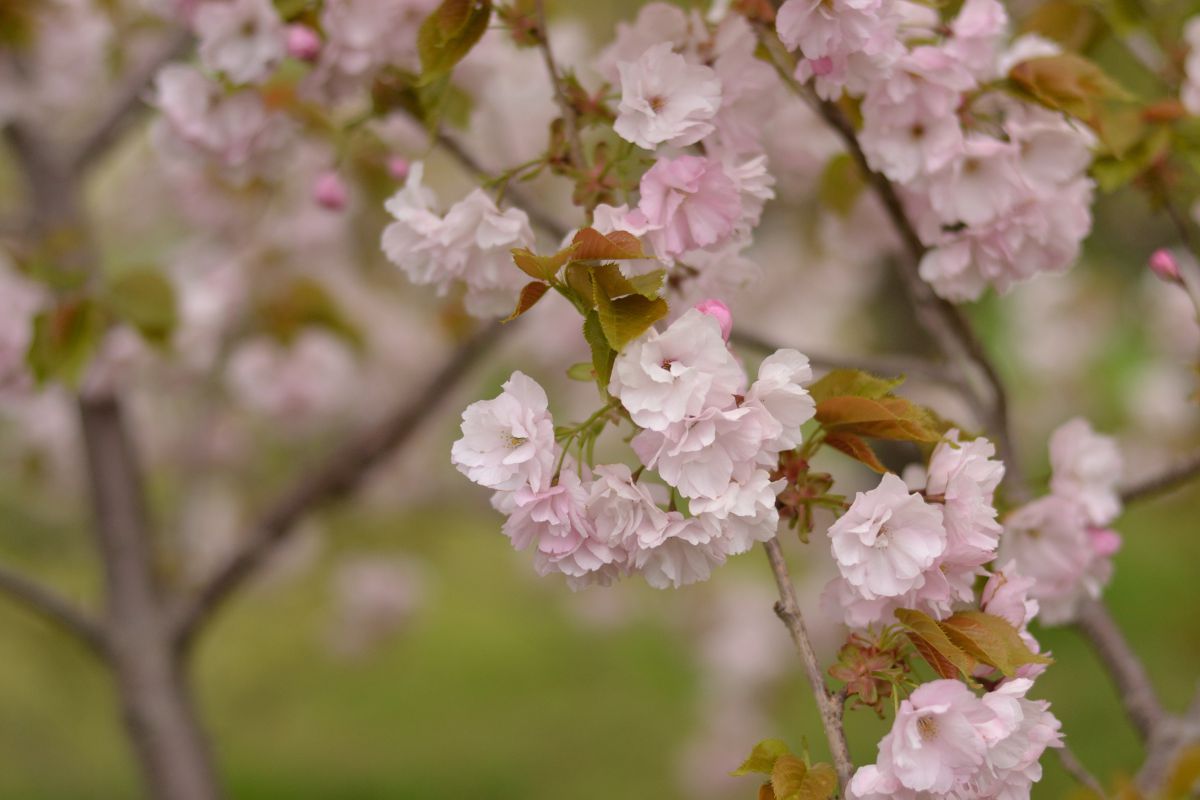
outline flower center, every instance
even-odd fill
[[[654,95],[649,98],[648,102],[653,112],[658,113],[666,106],[666,98],[660,95]]]
[[[506,444],[509,449],[516,449],[522,445],[527,441],[527,438],[514,436],[514,435],[510,433],[506,435]]]
[[[890,545],[890,529],[887,523],[883,523],[880,527],[875,539],[873,543],[873,547],[880,550],[885,549]]]
[[[936,738],[938,731],[936,720],[932,717],[920,717],[917,722],[917,728],[921,738],[927,742]]]

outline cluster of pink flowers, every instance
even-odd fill
[[[857,495],[847,512],[829,527],[828,533],[839,574],[826,589],[827,606],[838,609],[850,627],[863,628],[890,621],[897,608],[915,608],[940,619],[951,615],[955,604],[973,600],[975,578],[986,573],[982,566],[994,560],[1002,529],[994,505],[994,493],[1004,474],[1004,465],[994,458],[994,446],[984,438],[961,442],[957,431],[952,431],[935,447],[925,476],[913,476],[912,483],[921,485],[916,493],[895,474],[885,474],[877,488]]]
[[[935,11],[892,0],[819,3],[789,0],[780,11],[777,26],[783,42],[801,53],[796,76],[803,81],[815,76],[816,90],[826,97],[846,92],[862,97],[863,128],[859,138],[870,165],[900,187],[911,219],[929,251],[922,260],[920,273],[940,295],[954,301],[976,300],[989,285],[1002,292],[1037,273],[1065,271],[1072,264],[1091,225],[1092,182],[1087,176],[1094,136],[1083,127],[1049,111],[990,88],[1017,62],[1058,52],[1053,44],[1030,36],[1017,40],[1006,50],[1008,16],[998,0],[969,0],[947,28],[940,27]]]
[[[1109,528],[1122,509],[1117,485],[1121,475],[1122,460],[1114,439],[1095,433],[1087,421],[1076,417],[1058,428],[1050,438],[1051,492],[1011,512],[1004,520],[1005,533],[1000,553],[1013,562],[1022,574],[1034,580],[1030,593],[1041,604],[1040,620],[1046,624],[1061,624],[1074,620],[1080,601],[1087,597],[1097,598],[1112,576],[1111,558],[1121,545],[1120,535]]]
[[[533,245],[533,235],[526,212],[516,208],[500,210],[486,192],[477,188],[442,214],[435,212],[437,201],[435,194],[423,184],[423,163],[415,162],[409,166],[406,183],[386,204],[386,209],[395,219],[382,233],[382,246],[385,254],[416,284],[436,286],[442,295],[453,285],[460,284],[466,287],[465,305],[468,312],[477,317],[499,317],[510,312],[526,277],[512,265],[511,249]]]
[[[626,464],[605,464],[590,468],[566,458],[556,440],[544,390],[524,373],[514,373],[498,398],[473,404],[463,413],[462,436],[452,448],[452,461],[469,479],[496,491],[492,505],[508,516],[503,530],[518,550],[533,546],[539,573],[564,572],[572,586],[604,583],[637,571],[654,587],[679,586],[708,578],[712,567],[774,536],[778,521],[775,501],[783,482],[770,480],[780,452],[800,444],[802,424],[812,417],[814,405],[804,386],[812,377],[806,357],[792,350],[780,350],[762,362],[757,380],[747,389],[747,376],[729,350],[721,331],[727,316],[693,309],[662,331],[651,331],[618,355],[609,390],[639,430],[631,443],[643,466],[635,474]],[[672,496],[686,503],[686,514],[677,505]],[[664,484],[649,481],[652,469]]]
[[[1040,757],[1047,747],[1061,746],[1060,721],[1050,712],[1048,702],[1026,698],[1033,682],[1026,677],[1007,681],[995,690],[978,697],[961,681],[944,679],[923,684],[901,703],[890,732],[880,741],[878,762],[858,769],[846,790],[849,800],[922,800],[974,798],[1029,798],[1031,785],[1041,779]]]

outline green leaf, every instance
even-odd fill
[[[605,337],[613,350],[619,352],[627,344],[640,336],[656,322],[666,316],[669,310],[666,301],[660,298],[649,300],[640,295],[631,295],[613,300],[597,288],[595,295],[596,308],[600,324]]]
[[[594,367],[591,362],[579,362],[570,366],[566,372],[568,378],[578,381],[587,382],[594,380],[595,376]]]
[[[656,270],[647,274],[626,278],[616,263],[605,263],[588,268],[598,289],[610,298],[614,298],[637,294],[648,300],[652,300],[658,297],[665,279],[665,270]]]
[[[771,783],[776,796],[782,800],[790,800],[798,795],[802,788],[808,769],[803,760],[787,752],[776,759],[771,771]]]
[[[313,327],[323,328],[343,338],[356,347],[361,348],[364,344],[362,334],[354,324],[346,318],[333,298],[321,284],[311,278],[301,277],[260,302],[256,310],[257,322],[261,329],[284,344],[291,344],[306,328]]]
[[[827,430],[885,439],[920,442],[937,442],[941,437],[940,432],[930,426],[930,416],[906,399],[893,397],[878,399],[856,396],[834,396],[819,402],[816,409],[816,418]]]
[[[511,251],[515,265],[532,278],[544,281],[551,281],[563,266],[571,259],[575,246],[571,245],[552,255],[546,256],[537,255],[525,248],[518,248]]]
[[[1110,100],[1130,101],[1132,96],[1096,64],[1083,56],[1073,53],[1064,52],[1057,55],[1034,58],[1018,63],[1009,71],[1009,78],[1019,89],[1038,102],[1052,109],[1062,111],[1085,121],[1094,119],[1098,115],[1101,101]]]
[[[1021,25],[1021,32],[1038,34],[1062,45],[1065,49],[1075,51],[1086,51],[1091,43],[1103,32],[1103,20],[1097,12],[1084,3],[1073,0],[1049,0],[1036,6]]]
[[[595,379],[602,392],[606,393],[616,355],[615,351],[609,344],[602,327],[597,310],[591,310],[586,317],[583,326],[583,334],[591,349],[592,355],[592,362]]]
[[[590,266],[574,262],[568,264],[564,272],[564,277],[569,288],[577,295],[584,305],[590,308],[595,308],[594,291]]]
[[[905,633],[923,659],[927,662],[940,677],[952,679],[962,677],[969,683],[973,682],[971,674],[976,665],[974,658],[952,642],[937,621],[922,612],[910,609],[899,609],[894,614],[905,629]]]
[[[837,789],[838,781],[836,771],[829,763],[817,763],[808,769],[799,789],[793,796],[794,800],[827,800],[833,796]]]
[[[429,84],[448,75],[454,67],[473,47],[487,30],[492,8],[491,0],[445,0],[426,18],[419,29],[417,47],[422,69],[421,84]]]
[[[583,228],[576,233],[572,241],[576,248],[573,258],[580,260],[626,260],[647,258],[637,237],[624,231],[617,231],[607,234],[603,234],[593,228]]]
[[[509,322],[519,317],[533,307],[546,293],[550,288],[549,284],[538,281],[533,281],[526,284],[521,291],[514,311],[502,321]]]
[[[880,399],[888,396],[906,380],[903,375],[893,378],[884,378],[856,369],[837,369],[830,372],[809,386],[809,393],[817,403],[836,396],[854,396],[872,399]]]
[[[750,755],[738,769],[734,770],[730,774],[736,777],[754,773],[771,774],[777,759],[790,753],[790,749],[783,741],[776,739],[765,739],[755,745]]]
[[[1052,664],[1051,658],[1032,652],[1022,638],[1016,628],[1003,618],[980,611],[963,611],[956,614],[938,624],[950,640],[961,649],[978,661],[996,668],[1006,676],[1011,677],[1019,667],[1028,664]]]
[[[105,327],[104,315],[92,301],[77,300],[63,303],[54,308],[39,313],[33,320],[33,333],[26,359],[32,373],[39,383],[57,379],[73,385],[81,378],[89,361],[103,338]]]
[[[818,188],[818,199],[823,206],[831,209],[841,216],[847,216],[854,208],[866,185],[860,170],[848,154],[841,153],[831,159],[826,165],[820,177]]]
[[[850,433],[834,431],[826,435],[823,443],[862,463],[878,473],[883,474],[890,471],[880,462],[870,445],[860,437]]]
[[[168,279],[159,271],[152,269],[138,269],[121,273],[110,282],[105,293],[105,303],[114,315],[136,328],[147,340],[162,345],[168,341],[177,322],[177,307],[174,289]]]

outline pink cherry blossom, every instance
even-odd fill
[[[1004,475],[1004,463],[994,459],[995,447],[983,437],[961,443],[959,432],[952,429],[937,446],[930,458],[925,488],[928,496],[940,498],[943,508],[943,519],[948,541],[945,560],[959,564],[979,565],[992,560],[1002,529],[996,519],[997,513],[993,504],[994,493]]]
[[[1178,261],[1169,249],[1161,248],[1154,251],[1149,258],[1147,263],[1151,271],[1162,280],[1171,283],[1181,283],[1181,276]]]
[[[637,224],[644,226],[647,236],[657,255],[670,258],[678,256],[688,251],[717,245],[729,237],[742,214],[742,204],[737,187],[719,161],[695,156],[682,156],[673,159],[661,158],[643,175],[640,185],[641,198],[637,211]]]
[[[721,84],[714,71],[708,66],[690,64],[673,50],[669,41],[648,48],[636,61],[619,63],[622,96],[614,129],[617,134],[640,147],[652,150],[661,143],[681,147],[696,143],[714,130],[712,120],[721,105]]]
[[[1118,486],[1121,477],[1122,459],[1115,441],[1110,437],[1097,434],[1084,418],[1075,418],[1058,427],[1051,436],[1049,445],[1052,475],[1050,488],[1055,494],[1078,503],[1083,509],[1091,526],[1104,526],[1112,522],[1120,512],[1121,508]]]
[[[767,357],[759,366],[757,379],[746,394],[746,405],[751,406],[759,405],[779,423],[780,431],[778,435],[764,444],[764,448],[774,457],[780,452],[798,447],[802,441],[801,427],[815,415],[815,402],[804,386],[812,381],[812,373],[808,358],[797,351],[790,349],[781,349]]]
[[[508,491],[529,487],[534,494],[548,490],[556,455],[553,420],[548,410],[548,402],[545,392],[537,382],[519,371],[513,373],[496,399],[473,402],[463,413],[461,428],[463,435],[452,447],[452,463],[468,478],[485,487]]]
[[[921,586],[925,580],[924,573],[945,550],[947,542],[940,509],[924,501],[919,495],[910,493],[902,480],[893,474],[886,474],[875,489],[857,494],[849,510],[830,527],[828,532],[834,557],[842,577],[867,599],[898,596]]]
[[[285,53],[285,34],[283,25],[269,0],[206,0],[197,7],[193,19],[193,26],[199,40],[198,50],[201,60],[208,69],[221,73],[235,84],[258,83],[271,74]]]
[[[320,54],[322,41],[318,33],[309,26],[299,23],[292,23],[287,26],[286,33],[286,46],[287,54],[293,58],[303,61],[315,61]]]
[[[697,303],[694,308],[704,314],[717,320],[721,329],[722,336],[727,342],[732,331],[733,323],[732,314],[728,306],[720,300],[710,298]]]
[[[313,186],[313,197],[317,204],[329,210],[340,211],[345,207],[348,201],[348,192],[345,184],[335,170],[327,170],[318,175]]]

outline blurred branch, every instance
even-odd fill
[[[1108,796],[1106,791],[1098,779],[1092,775],[1069,747],[1064,743],[1055,749],[1059,761],[1064,770],[1074,778],[1076,782],[1096,796],[1100,800],[1107,800]]]
[[[464,342],[416,395],[404,401],[381,423],[352,439],[328,455],[296,480],[271,503],[241,539],[241,544],[192,595],[184,599],[175,610],[172,625],[177,648],[186,649],[204,626],[219,610],[235,591],[254,575],[306,514],[355,490],[374,468],[411,438],[431,416],[441,410],[445,396],[461,378],[499,343],[512,326],[493,322]]]
[[[89,131],[85,133],[68,161],[72,169],[82,172],[104,155],[134,121],[145,107],[144,96],[159,70],[166,64],[185,55],[192,47],[192,33],[185,28],[171,30],[154,54],[130,70],[122,79],[107,110]]]
[[[931,381],[961,388],[962,384],[943,364],[913,356],[869,355],[840,357],[812,353],[806,349],[798,348],[808,357],[812,366],[819,370],[854,369],[887,376],[909,375],[921,377]],[[730,338],[731,344],[755,351],[768,353],[773,352],[785,346],[743,330],[734,330]]]
[[[1177,489],[1200,476],[1200,451],[1158,474],[1122,489],[1121,496],[1123,503],[1128,504]]]
[[[1076,625],[1085,636],[1106,668],[1115,685],[1127,715],[1143,740],[1148,742],[1165,717],[1165,713],[1143,665],[1107,610],[1100,601],[1088,598],[1081,605]]]
[[[774,605],[775,612],[787,628],[803,663],[808,681],[814,694],[841,788],[843,797],[854,770],[842,724],[844,697],[837,693],[831,693],[825,683],[822,669],[814,651],[804,623],[792,580],[778,538],[763,543],[780,595],[780,601]]]
[[[108,654],[105,633],[99,622],[51,589],[32,579],[27,577],[4,565],[0,565],[0,592],[33,613],[61,630],[78,638],[95,654],[103,658]]]
[[[587,165],[584,156],[584,149],[580,135],[577,114],[568,97],[563,85],[562,73],[555,60],[550,42],[549,31],[544,8],[544,0],[535,0],[535,11],[538,27],[538,45],[540,50],[553,86],[555,100],[560,110],[570,155],[575,168],[583,170]]]

